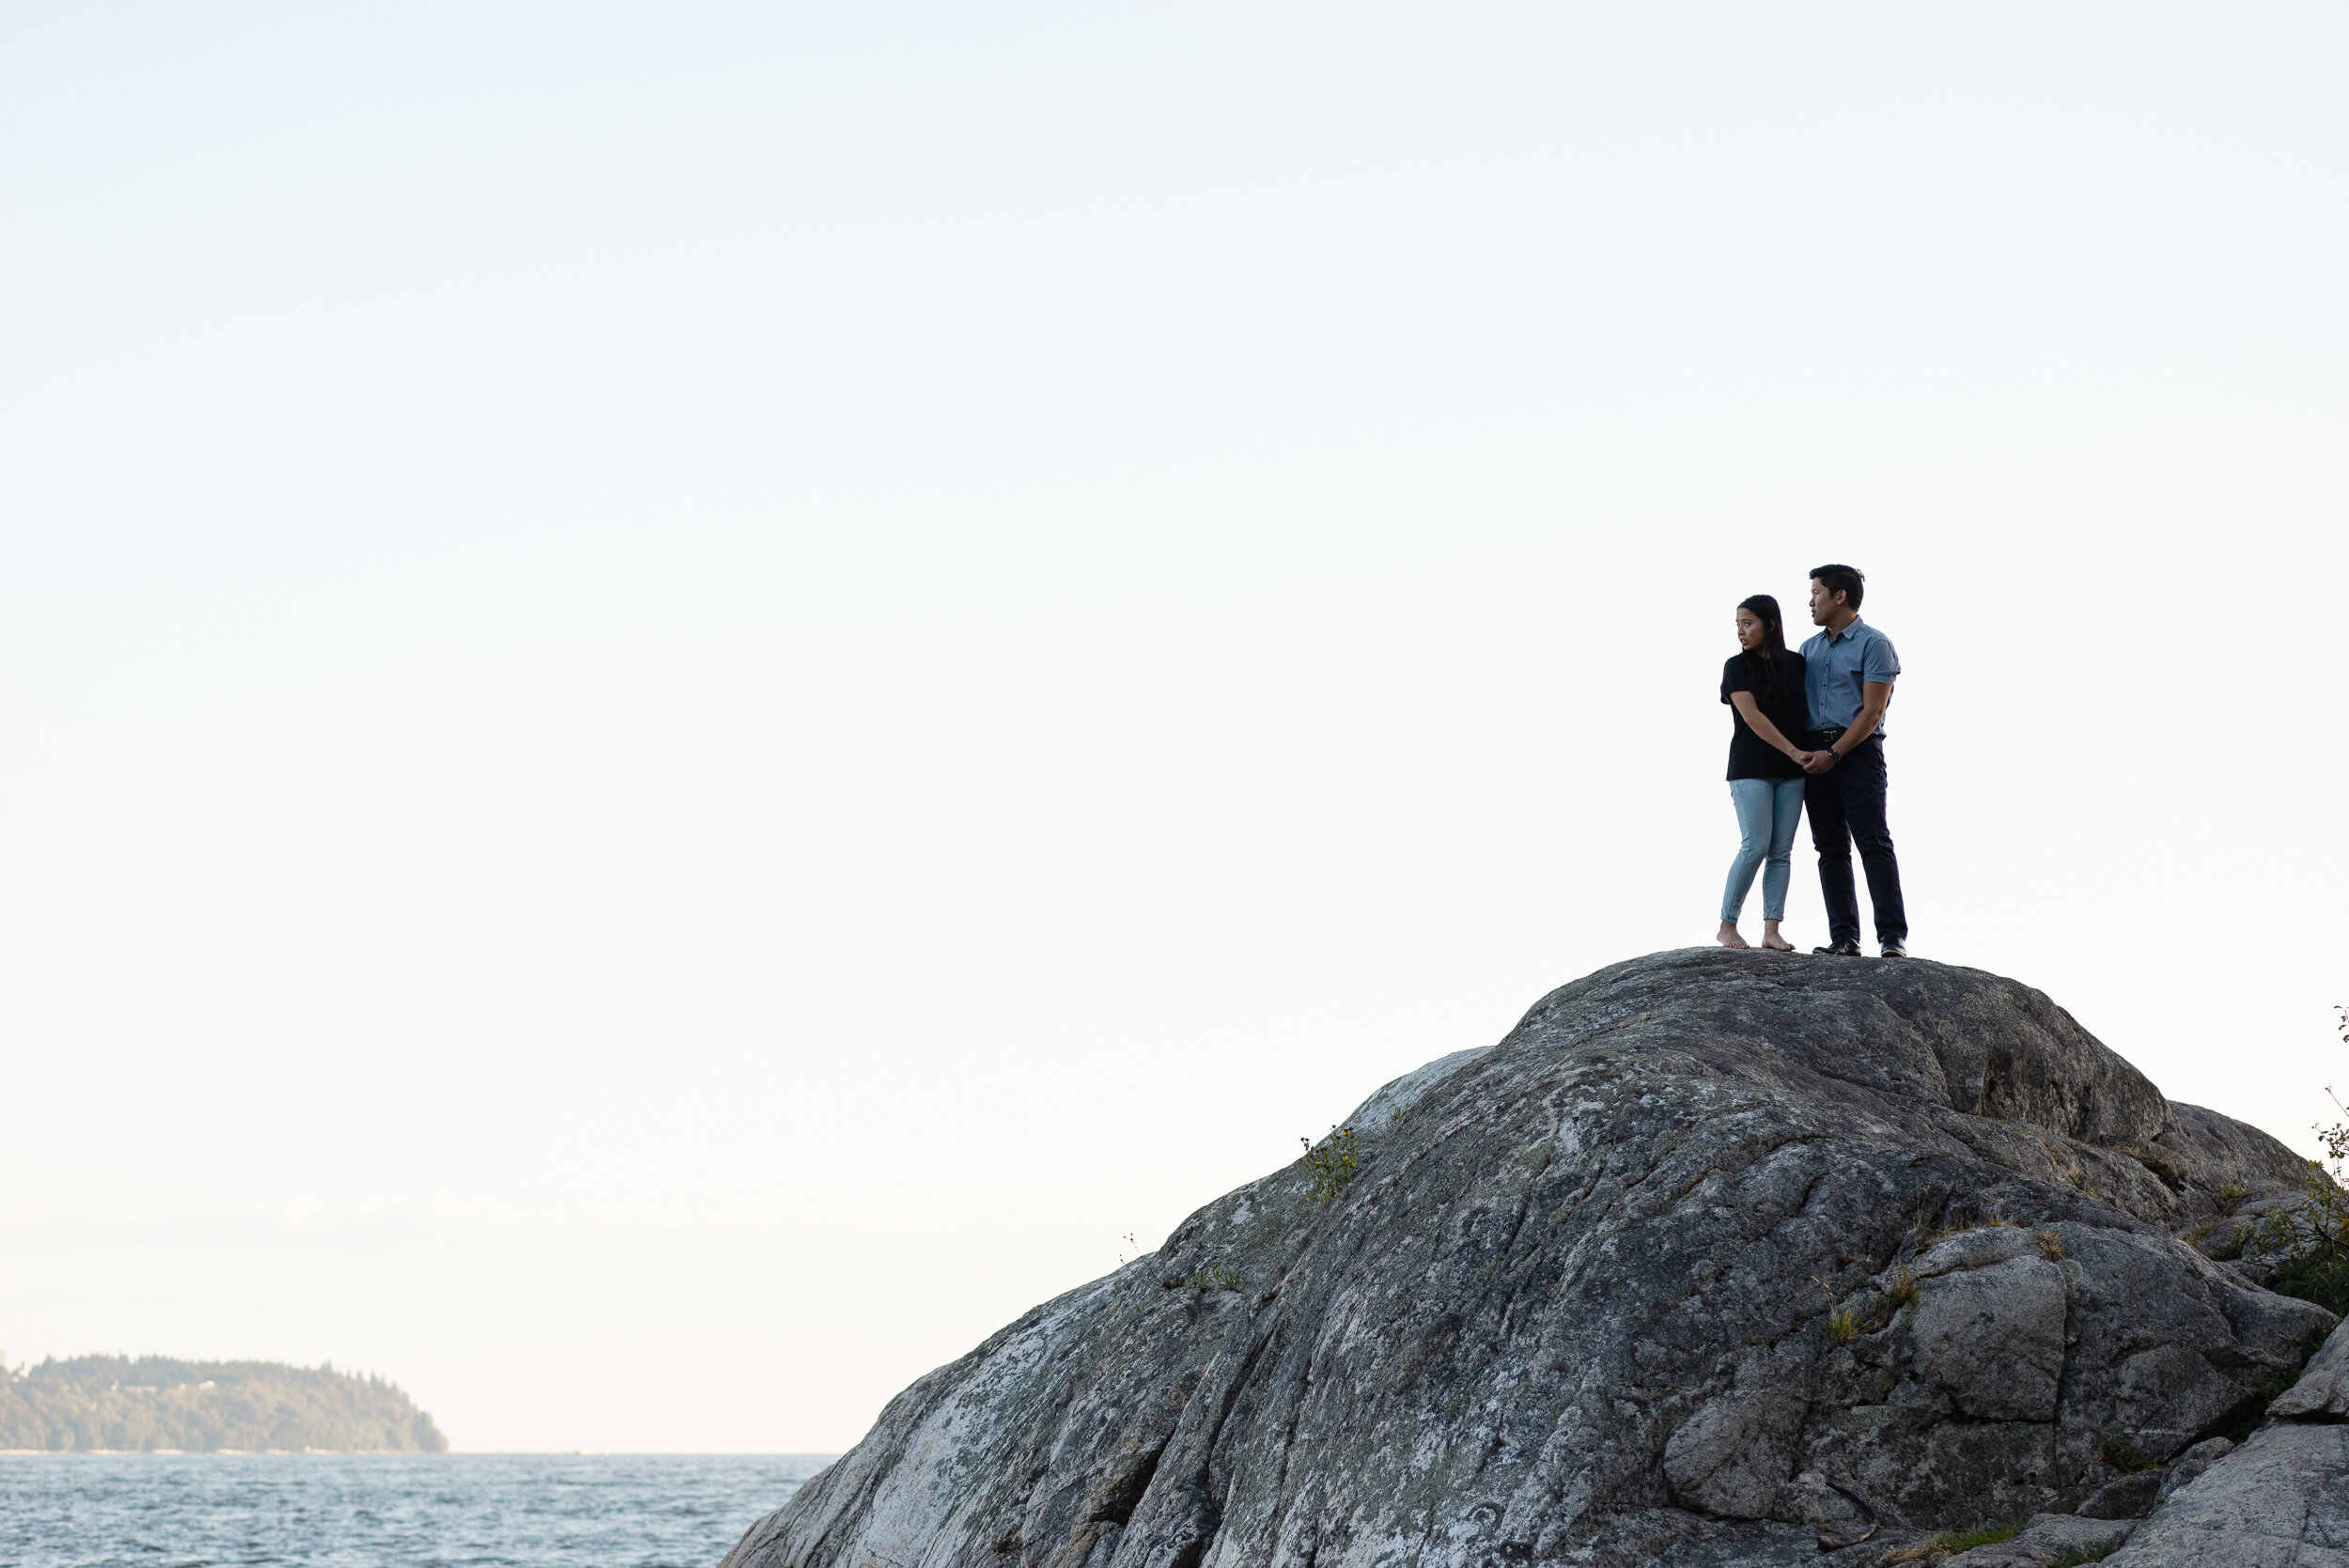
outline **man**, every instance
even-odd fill
[[[1907,928],[1894,849],[1887,820],[1883,718],[1901,667],[1890,641],[1858,617],[1864,590],[1864,574],[1847,566],[1828,564],[1812,571],[1810,598],[1812,622],[1826,629],[1802,644],[1812,756],[1807,765],[1804,795],[1818,856],[1823,896],[1828,913],[1829,943],[1814,953],[1859,956],[1859,915],[1850,856],[1855,839],[1864,866],[1882,957],[1905,957]]]

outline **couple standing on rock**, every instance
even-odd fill
[[[1882,957],[1906,957],[1906,924],[1894,849],[1887,819],[1883,720],[1900,667],[1891,641],[1859,618],[1865,577],[1848,565],[1827,565],[1811,572],[1810,605],[1812,622],[1823,629],[1793,653],[1785,644],[1779,604],[1770,595],[1754,595],[1738,605],[1735,624],[1741,651],[1725,664],[1720,699],[1732,706],[1734,726],[1727,775],[1743,841],[1729,872],[1717,940],[1725,947],[1747,948],[1736,925],[1758,867],[1764,870],[1764,948],[1795,951],[1781,934],[1797,819],[1808,805],[1829,928],[1828,945],[1812,949],[1817,954],[1859,956],[1859,915],[1850,855],[1855,839],[1864,866]]]

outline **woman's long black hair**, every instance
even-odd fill
[[[1757,594],[1742,600],[1736,608],[1753,613],[1765,626],[1765,639],[1761,652],[1766,655],[1768,689],[1774,694],[1787,690],[1792,663],[1782,633],[1782,618],[1778,602],[1772,596]]]

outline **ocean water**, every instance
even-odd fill
[[[0,1568],[212,1568],[216,1565],[317,1565],[322,1568],[712,1568],[751,1523],[784,1501],[831,1456],[211,1455],[0,1454]]]

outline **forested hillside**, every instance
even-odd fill
[[[262,1362],[196,1362],[162,1358],[93,1356],[44,1362],[25,1370],[0,1373],[0,1450],[444,1452],[447,1440],[397,1387],[378,1377],[345,1374],[325,1364],[314,1369]]]

